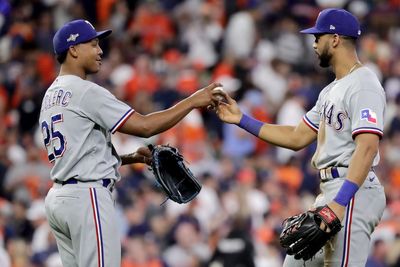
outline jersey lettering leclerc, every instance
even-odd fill
[[[313,130],[318,134],[318,145],[311,164],[318,169],[322,169],[332,166],[348,167],[352,155],[355,149],[355,144],[354,139],[356,135],[363,133],[370,133],[378,135],[381,139],[383,135],[384,117],[386,106],[386,99],[384,91],[376,75],[366,67],[361,67],[341,79],[332,82],[322,90],[315,106],[303,117],[303,121]],[[379,161],[379,152],[373,162],[372,166],[376,166]]]
[[[125,122],[134,111],[131,107],[115,98],[107,89],[73,75],[64,75],[58,77],[48,89],[43,97],[39,122],[50,162],[54,163],[51,173],[51,179],[64,181],[70,178],[75,178],[81,180],[96,180],[105,178],[120,179],[117,169],[121,162],[111,142],[111,134],[116,132],[121,125]]]

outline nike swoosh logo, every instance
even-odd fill
[[[368,177],[369,181],[371,182],[375,179],[374,175],[373,177]]]

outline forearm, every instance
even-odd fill
[[[175,125],[180,121],[191,111],[192,111],[193,107],[190,103],[190,99],[184,99],[172,107],[168,109],[162,111],[151,113],[146,116],[146,123],[151,127],[150,136],[156,135],[169,129]]]
[[[347,176],[343,184],[337,194],[331,206],[335,209],[335,214],[340,214],[343,218],[344,209],[349,203],[365,180],[371,168],[373,161],[375,157],[378,152],[379,142],[379,137],[373,134],[362,134],[356,138],[356,147],[351,159],[349,165]]]
[[[238,124],[238,126],[242,128],[263,140],[269,143],[277,146],[286,148],[291,149],[296,151],[301,149],[308,145],[313,141],[314,141],[317,135],[302,122],[298,126],[280,125],[264,123],[256,120],[243,114],[242,118]]]
[[[194,106],[191,102],[190,98],[186,98],[170,108],[165,110],[151,113],[147,115],[142,115],[138,113],[134,113],[122,126],[118,131],[128,134],[147,138],[160,133],[164,131],[169,129],[175,125],[187,115],[194,107]]]
[[[351,158],[348,170],[347,179],[353,182],[359,186],[363,184],[370,170],[374,159],[377,153],[377,149],[375,147],[367,146],[358,146],[353,154],[352,158]]]
[[[141,156],[142,158],[145,156],[140,155],[137,153],[132,153],[128,154],[120,155],[121,161],[121,165],[124,165],[138,163],[143,162],[143,159],[140,159]]]
[[[261,139],[273,145],[294,150],[296,151],[301,149],[308,145],[308,142],[303,142],[302,138],[301,138],[296,130],[296,126],[290,126],[270,124],[265,123],[261,129],[259,136]]]

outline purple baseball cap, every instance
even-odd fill
[[[86,20],[80,19],[78,20],[71,21],[63,25],[56,33],[53,38],[53,45],[55,53],[58,55],[68,50],[69,47],[78,44],[87,42],[95,38],[103,39],[104,38],[111,34],[112,30],[106,30],[97,32],[92,24]]]
[[[361,35],[360,25],[357,18],[349,12],[343,9],[334,8],[330,8],[324,10],[320,12],[316,21],[315,26],[304,30],[300,31],[301,33],[312,34],[337,34],[357,38]]]

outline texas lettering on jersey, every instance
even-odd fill
[[[333,128],[337,131],[341,131],[344,127],[344,123],[345,121],[348,117],[345,111],[337,110],[335,108],[335,104],[331,103],[330,101],[326,101],[322,106],[321,113],[320,111],[320,116],[321,120],[324,120],[326,124],[327,125]]]

